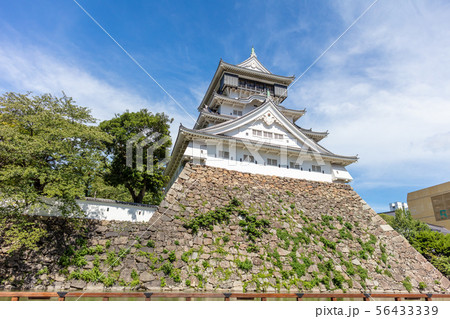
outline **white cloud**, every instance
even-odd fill
[[[390,3],[381,1],[340,40],[309,73],[290,90],[289,104],[307,105],[308,114],[298,123],[319,130],[330,130],[330,135],[322,143],[332,151],[346,155],[360,154],[360,162],[348,168],[359,176],[356,185],[367,188],[394,187],[404,186],[413,183],[428,186],[445,180],[450,174],[449,156],[450,82],[450,23],[448,19],[450,7],[446,4],[420,2],[416,7],[409,2]],[[341,2],[336,7],[348,26],[362,12],[361,8],[346,6]]]
[[[0,46],[0,87],[2,91],[11,91],[22,92],[31,91],[35,94],[50,93],[59,96],[64,92],[69,96],[73,97],[77,104],[91,109],[94,117],[100,120],[110,119],[117,113],[121,113],[127,110],[136,111],[142,108],[147,108],[154,113],[163,112],[174,118],[171,128],[171,137],[176,138],[180,121],[185,125],[190,125],[193,121],[167,97],[154,99],[145,98],[138,92],[124,83],[110,83],[106,80],[93,74],[79,66],[68,57],[63,60],[39,47],[25,47],[3,42]]]

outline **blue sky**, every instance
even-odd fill
[[[175,119],[172,129],[174,135],[180,122],[189,127],[198,114],[196,110],[220,59],[236,64],[248,58],[252,44],[260,60],[272,73],[283,75],[300,75],[373,1],[341,1],[321,0],[297,1],[85,1],[78,2],[183,106],[187,113],[177,105],[71,0],[51,1],[16,0],[0,2],[0,93],[8,91],[61,94],[62,90],[82,105],[91,108],[94,116],[100,120],[109,119],[116,113],[146,107],[154,112],[166,112]],[[450,18],[450,3],[446,1],[395,1],[379,0],[357,24],[337,42],[335,46],[291,88],[284,105],[291,108],[307,108],[307,114],[299,120],[298,125],[317,130],[329,130],[330,134],[321,144],[337,154],[360,156],[359,162],[350,166],[349,170],[356,180],[351,185],[378,212],[387,210],[389,201],[406,201],[407,192],[448,181],[450,174]]]

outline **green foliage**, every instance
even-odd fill
[[[161,278],[160,281],[160,285],[161,287],[165,287],[166,285],[166,283],[165,278]]]
[[[230,240],[229,236],[227,235],[226,235],[222,237],[222,239],[225,244],[229,242]]]
[[[403,235],[418,252],[419,252],[443,274],[450,279],[450,234],[445,235],[441,233],[431,231],[427,225],[419,221],[412,218],[409,211],[397,210],[395,216],[395,217],[385,215],[381,215],[395,230]],[[387,255],[383,252],[382,259],[386,264]]]
[[[120,259],[116,254],[114,251],[110,251],[107,253],[107,257],[105,262],[112,267],[115,267],[119,265],[120,263]]]
[[[343,218],[341,216],[337,216],[336,218],[341,225],[343,225]]]
[[[178,240],[175,240],[174,244],[177,246],[181,245],[180,244]]]
[[[129,283],[130,287],[135,287],[140,284],[140,282],[139,275],[135,269],[133,269],[131,273],[131,275],[132,281]]]
[[[45,274],[48,274],[48,269],[45,265],[45,267],[38,271],[36,274],[38,276]]]
[[[358,243],[360,244],[362,249],[359,252],[360,259],[361,258],[367,260],[368,258],[368,254],[371,255],[372,255],[375,249],[373,245],[374,244],[376,243],[376,239],[375,237],[371,237],[369,241],[365,242],[363,241],[359,238],[357,238]]]
[[[249,240],[254,242],[257,238],[261,238],[263,233],[267,233],[267,229],[270,225],[270,222],[266,219],[258,219],[252,215],[248,212],[240,209],[239,214],[243,219],[239,221],[239,226],[241,226],[243,231],[247,235]]]
[[[172,263],[176,261],[176,258],[175,251],[171,251],[169,254],[168,258],[171,263],[172,261]]]
[[[185,222],[183,226],[187,229],[190,229],[193,233],[197,233],[199,229],[208,229],[212,230],[214,225],[216,225],[224,223],[229,224],[231,214],[242,204],[238,200],[234,198],[230,202],[229,204],[222,208],[216,208],[215,210],[202,214],[198,214],[193,218],[189,221]]]
[[[349,222],[345,222],[344,225],[347,229],[351,231],[353,229],[353,225],[350,223]]]
[[[346,267],[346,271],[348,275],[352,276],[356,273],[352,263],[347,261],[342,261],[342,264]]]
[[[184,252],[181,257],[181,260],[185,262],[186,263],[188,263],[189,259],[190,255],[191,257],[192,251],[187,251],[189,252]]]
[[[249,244],[246,250],[248,251],[246,252],[253,253],[258,253],[259,251],[259,246],[258,248],[255,244],[251,243],[252,244]]]
[[[170,276],[172,272],[174,268],[174,267],[172,263],[164,263],[161,267],[161,269],[165,275],[169,276],[169,274]]]
[[[343,283],[347,281],[345,279],[341,272],[337,271],[334,271],[334,275],[332,281],[335,287],[340,288],[338,289],[343,289]]]
[[[147,247],[151,248],[155,248],[155,242],[153,240],[149,240],[146,245]]]
[[[335,229],[335,228],[330,222],[334,220],[335,219],[331,216],[327,215],[321,215],[322,220],[321,224],[324,226],[326,226],[331,229]]]
[[[345,228],[341,228],[339,231],[340,236],[342,239],[346,239],[353,240],[353,237],[349,230]]]
[[[411,292],[412,288],[412,285],[410,281],[410,277],[407,277],[402,281],[403,285],[408,292]]]
[[[250,271],[252,269],[253,265],[251,261],[247,258],[246,257],[245,261],[236,260],[236,265],[237,263],[238,268],[246,272]]]
[[[387,259],[388,257],[386,253],[384,251],[381,255],[381,259],[385,265],[386,263],[387,265]]]
[[[123,248],[119,250],[118,256],[122,259],[124,259],[126,256],[127,255],[129,254],[131,250],[128,248],[129,249],[125,248]]]
[[[324,238],[324,236],[323,238],[321,235],[320,240],[324,245],[324,248],[328,249],[328,248],[334,251],[336,250],[336,243]]]
[[[106,143],[107,148],[108,170],[104,175],[106,182],[113,186],[124,186],[129,192],[134,202],[140,203],[144,202],[157,204],[161,201],[163,194],[162,190],[167,178],[163,173],[164,168],[156,164],[166,157],[166,152],[171,145],[169,134],[170,123],[173,121],[163,113],[153,114],[146,109],[142,109],[137,112],[129,112],[128,110],[122,114],[116,115],[113,119],[101,122],[99,126],[103,131],[108,133],[112,138],[111,142]],[[132,147],[135,147],[145,139],[150,142],[146,145],[143,151],[142,170],[137,168],[136,156],[133,157],[133,164],[130,168],[126,162],[126,152],[127,142],[134,138]],[[154,145],[158,148],[152,152],[153,158],[147,160],[147,150]],[[154,134],[159,134],[158,138],[149,138]],[[147,167],[147,163],[153,164],[153,167]],[[166,141],[160,145],[157,141]]]
[[[206,260],[205,259],[202,263],[202,265],[206,270],[209,266],[210,268],[210,265],[208,261]]]
[[[191,281],[188,279],[186,279],[185,284],[188,288],[189,287],[191,286]]]
[[[281,261],[281,257],[277,250],[275,249],[271,254],[269,251],[268,256],[271,258],[273,265],[277,267],[281,270],[283,269],[283,266]]]
[[[447,256],[434,257],[436,256],[432,257],[431,262],[440,272],[448,278],[450,278],[450,256],[446,257]]]
[[[90,183],[97,170],[103,149],[103,143],[109,141],[109,137],[93,125],[86,125],[95,121],[87,108],[77,106],[72,99],[64,95],[60,98],[46,94],[39,96],[31,96],[31,93],[26,94],[6,93],[0,97],[0,203],[0,237],[9,254],[24,249],[37,250],[39,241],[47,235],[44,225],[36,220],[27,218],[24,213],[32,214],[38,211],[47,210],[54,206],[66,217],[82,217],[83,213],[74,200],[78,197],[84,197],[88,192]],[[66,223],[79,227],[80,220],[67,220]]]
[[[357,265],[356,270],[358,274],[363,282],[364,282],[366,278],[367,279],[369,278],[368,275],[368,271],[359,265]]]
[[[427,284],[426,286],[425,282],[419,282],[419,289],[422,290],[426,289],[427,288]]]
[[[397,209],[394,217],[382,214],[381,217],[387,221],[390,226],[391,226],[408,240],[415,236],[418,232],[430,230],[430,229],[426,224],[411,217],[411,212],[408,210]]]
[[[108,249],[109,249],[111,245],[111,241],[109,240],[107,240],[105,244],[105,248]]]

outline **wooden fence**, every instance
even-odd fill
[[[433,299],[450,299],[450,294],[418,294],[372,293],[341,294],[325,293],[212,293],[178,292],[85,292],[79,291],[75,292],[37,292],[15,291],[0,291],[0,298],[10,298],[11,301],[17,301],[26,299],[31,300],[52,300],[64,301],[68,298],[75,300],[86,298],[95,299],[100,299],[104,301],[108,301],[112,298],[117,299],[134,299],[150,301],[153,300],[160,300],[181,299],[186,301],[208,299],[220,299],[225,301],[236,300],[260,300],[262,301],[282,299],[284,300],[289,299],[300,301],[310,299],[323,299],[332,301],[353,299],[367,301],[377,299],[401,301],[402,300],[421,300],[430,301]]]

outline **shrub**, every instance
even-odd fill
[[[174,262],[176,261],[176,256],[175,251],[172,251],[169,253],[168,260],[173,263]]]
[[[323,243],[325,248],[329,248],[334,251],[335,249],[336,251],[336,243],[328,240],[321,236],[320,239],[321,242]]]
[[[237,260],[236,263],[239,269],[240,269],[247,272],[252,269],[253,265],[251,261],[247,258],[246,257],[245,261],[241,262],[240,260]]]
[[[235,197],[229,204],[222,208],[216,208],[215,210],[202,214],[197,214],[195,217],[188,221],[183,225],[186,229],[190,229],[193,233],[197,233],[199,229],[208,229],[212,230],[214,225],[225,223],[229,224],[231,213],[235,211],[241,204]]]
[[[153,240],[149,240],[146,245],[147,247],[151,248],[155,248],[155,242]]]
[[[422,290],[426,289],[427,287],[427,285],[423,282],[419,282],[419,289]]]
[[[410,279],[411,278],[407,277],[402,281],[403,285],[408,292],[411,292],[412,288],[412,283],[411,285]]]
[[[173,270],[173,265],[170,263],[164,263],[161,267],[161,269],[165,275],[170,276]]]

